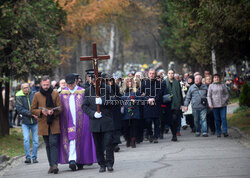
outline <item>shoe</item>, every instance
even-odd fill
[[[177,136],[181,136],[181,133],[179,132],[177,132]]]
[[[217,137],[221,137],[221,135],[217,135]]]
[[[119,152],[120,148],[118,145],[115,145],[114,148],[114,152]]]
[[[186,130],[188,126],[186,125],[182,126],[183,129]]]
[[[200,136],[200,133],[195,133],[195,136],[198,137]]]
[[[37,159],[33,159],[33,163],[39,163]]]
[[[154,137],[150,136],[149,141],[151,144],[153,142],[153,138]]]
[[[212,134],[210,135],[215,135],[215,131],[214,131],[210,133]]]
[[[111,172],[114,170],[112,166],[108,166],[107,169],[110,173]]]
[[[172,141],[175,141],[173,142],[177,141],[177,136],[173,136],[172,139]]]
[[[165,135],[166,134],[169,132],[169,128],[168,127],[165,131]]]
[[[99,174],[100,173],[106,172],[106,167],[105,166],[101,166],[99,170]]]
[[[30,164],[31,163],[31,159],[30,158],[26,158],[26,160],[24,161],[26,164]]]
[[[224,137],[228,137],[229,136],[228,133],[224,133],[224,135],[223,133]]]
[[[201,135],[204,137],[208,137],[208,135],[209,134],[205,133]]]
[[[153,143],[158,143],[158,139],[154,139]]]
[[[76,171],[76,168],[77,166],[75,161],[70,161],[69,163],[69,167],[72,171]]]
[[[48,174],[53,173],[52,171],[52,167],[50,167],[48,171]]]
[[[133,137],[131,139],[131,146],[132,148],[136,148],[136,143],[135,145],[136,141],[136,139],[137,138]]]
[[[77,164],[78,171],[79,170],[83,170],[83,164]]]
[[[54,165],[53,167],[52,165],[51,172],[52,173],[57,174],[59,171],[58,167],[56,166],[58,165]]]
[[[163,133],[162,135],[161,133],[159,138],[162,140],[163,138]]]

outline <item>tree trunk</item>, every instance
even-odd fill
[[[10,135],[9,134],[9,91],[10,89],[9,82],[5,82],[5,100],[3,100],[2,91],[3,82],[0,82],[0,136]]]
[[[216,74],[217,73],[216,62],[215,50],[213,48],[211,52],[212,58],[212,62],[213,74]]]

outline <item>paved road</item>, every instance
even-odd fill
[[[115,153],[115,163],[114,167],[115,171],[112,173],[98,173],[99,168],[97,164],[85,167],[84,170],[73,172],[69,170],[68,165],[59,165],[60,171],[58,175],[47,175],[48,165],[44,147],[40,148],[38,154],[40,163],[28,165],[23,164],[24,158],[18,160],[10,167],[1,172],[0,175],[4,178],[33,178],[50,177],[71,178],[75,177],[96,178],[100,177],[119,178],[127,177],[130,178],[211,178],[250,178],[250,144],[241,144],[246,142],[242,140],[235,130],[229,130],[230,137],[226,138],[222,137],[210,136],[208,138],[196,137],[191,133],[189,127],[186,131],[181,131],[182,135],[176,143],[170,141],[172,135],[168,134],[157,144],[151,144],[147,142],[140,144],[134,149],[125,147],[124,141],[121,146],[121,150],[119,153]]]

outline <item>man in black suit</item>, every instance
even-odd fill
[[[110,91],[110,86],[106,86],[105,83],[101,83],[100,88],[100,97],[96,98],[95,84],[94,71],[91,77],[91,83],[89,87],[85,89],[85,96],[82,107],[83,111],[90,117],[90,130],[93,134],[96,150],[96,154],[98,162],[100,166],[99,172],[106,172],[106,166],[109,172],[113,171],[114,158],[113,141],[113,133],[114,127],[111,104],[106,104],[110,97],[111,89]],[[100,106],[100,113],[97,112],[97,104],[101,105]],[[106,157],[104,152],[106,151]]]

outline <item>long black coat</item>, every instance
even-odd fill
[[[111,86],[111,96],[110,94],[111,98],[110,98],[112,101],[112,108],[114,124],[114,129],[116,130],[120,130],[121,128],[121,105],[119,101],[121,101],[121,97],[120,90],[119,86],[115,84],[114,86]]]
[[[145,102],[144,109],[144,118],[148,118],[152,117],[156,118],[160,117],[161,110],[160,103],[161,105],[161,101],[157,97],[161,91],[161,85],[160,81],[155,80],[151,80],[151,82],[149,79],[142,81],[141,86],[141,93],[145,93],[145,100],[149,99],[150,98],[155,98],[156,102],[156,105],[150,105]]]
[[[90,120],[90,131],[93,132],[102,132],[113,131],[114,129],[114,125],[112,113],[112,106],[110,105],[105,104],[106,101],[109,101],[110,97],[110,87],[108,86],[101,86],[100,92],[100,96],[102,100],[102,105],[100,105],[100,110],[102,114],[102,118],[95,118],[94,115],[97,110],[97,106],[95,103],[96,95],[95,91],[95,87],[91,84],[90,87],[86,88],[85,91],[85,96],[83,102],[82,108],[85,113],[89,116]]]

